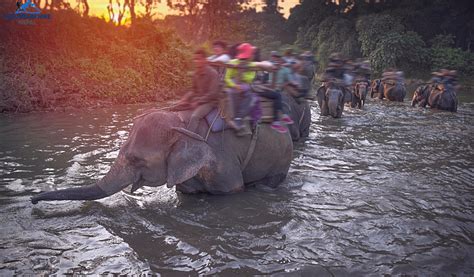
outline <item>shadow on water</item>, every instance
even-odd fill
[[[257,274],[330,276],[351,274],[360,275],[405,274],[429,275],[474,274],[474,220],[473,211],[474,195],[473,136],[474,102],[471,95],[465,96],[457,114],[412,108],[408,103],[369,102],[364,110],[346,109],[342,119],[320,117],[318,107],[313,107],[311,134],[308,139],[295,145],[294,159],[287,180],[275,190],[264,186],[248,188],[246,192],[227,196],[183,195],[165,187],[140,189],[133,196],[123,192],[99,201],[79,202],[65,201],[30,205],[29,198],[38,191],[90,184],[105,174],[127,135],[133,118],[145,108],[131,105],[92,111],[4,116],[0,117],[0,174],[0,214],[0,270],[1,274],[77,273],[98,274],[160,273],[166,275],[191,274],[250,275]]]

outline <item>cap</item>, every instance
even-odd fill
[[[240,59],[248,59],[252,57],[255,49],[250,43],[242,43],[237,47],[238,53],[237,58]]]

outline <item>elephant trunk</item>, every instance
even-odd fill
[[[95,184],[81,187],[64,189],[55,191],[43,192],[31,198],[31,201],[34,205],[40,201],[67,200],[94,200],[104,198],[118,192],[132,183],[138,181],[138,179],[132,168],[124,163],[125,159],[119,156],[108,173],[100,180]]]
[[[31,203],[36,204],[40,201],[65,200],[94,200],[103,198],[109,196],[106,192],[101,189],[97,184],[86,186],[75,188],[66,189],[55,191],[43,192],[31,198]]]
[[[340,110],[339,101],[335,100],[330,100],[328,103],[329,110],[329,114],[334,117],[338,117],[339,111]]]

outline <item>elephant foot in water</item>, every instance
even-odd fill
[[[287,174],[280,173],[282,174],[278,174],[266,177],[265,178],[248,184],[250,186],[254,186],[260,184],[261,184],[274,188],[278,187],[284,180],[286,178]]]

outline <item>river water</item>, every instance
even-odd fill
[[[474,150],[474,96],[464,91],[460,96],[459,113],[440,112],[409,107],[409,103],[369,102],[363,111],[347,109],[341,119],[319,117],[319,107],[313,107],[313,121],[310,138],[296,145],[293,163],[287,180],[276,190],[261,185],[230,196],[183,195],[165,187],[144,189],[131,196],[123,192],[99,201],[78,201],[43,202],[34,206],[29,201],[31,196],[41,191],[90,184],[106,174],[130,128],[132,119],[147,107],[132,105],[75,112],[57,112],[0,116],[0,275],[54,273],[58,274],[157,273],[165,275],[184,275],[213,274],[226,275],[281,274],[319,276],[405,274],[444,276],[452,274],[473,276],[474,272]]]

